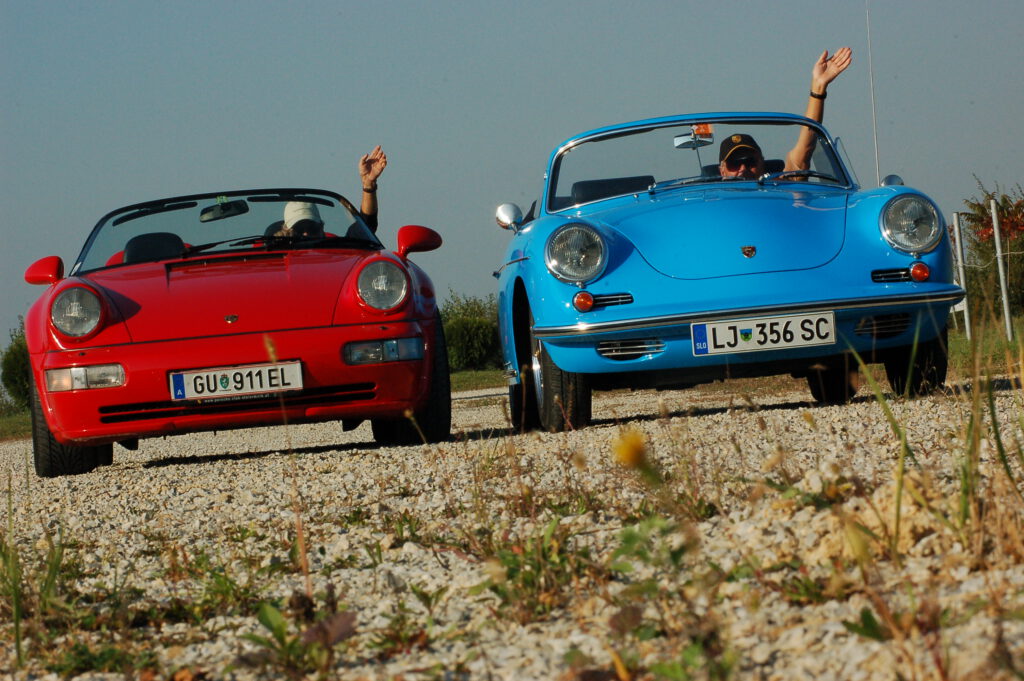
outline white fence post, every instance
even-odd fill
[[[959,212],[954,212],[954,233],[956,245],[956,258],[959,282],[966,292],[967,287],[964,263],[965,251],[963,246],[960,221]],[[967,340],[970,341],[972,337],[968,299],[966,295],[962,302],[965,328]]]
[[[993,222],[996,256],[1001,292],[1003,312],[1007,339],[1013,341],[1012,324],[1010,314],[1005,270],[1003,260],[1000,229],[997,211],[997,204],[995,199],[990,199],[990,206]]]

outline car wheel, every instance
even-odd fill
[[[516,332],[516,351],[520,382],[509,386],[509,398],[511,422],[514,432],[526,432],[540,427],[540,419],[538,409],[538,395],[539,367],[534,351],[534,341],[531,330],[533,323],[533,318],[531,313],[528,318],[528,327],[524,333]]]
[[[857,366],[851,367],[849,361],[838,365],[829,366],[821,370],[812,372],[807,377],[808,386],[814,400],[822,404],[844,404],[850,401],[858,391],[860,383],[860,375]]]
[[[429,394],[425,405],[414,414],[415,424],[409,419],[371,419],[371,427],[375,441],[386,446],[412,445],[445,441],[451,436],[451,400],[450,377],[446,341],[440,316],[436,314],[434,323],[435,331],[435,343],[430,381]]]
[[[83,447],[64,445],[56,440],[47,425],[34,380],[30,384],[31,415],[34,465],[37,474],[41,477],[53,477],[90,472],[100,466],[112,464],[113,446],[109,444]]]
[[[530,343],[531,351],[530,380],[538,407],[540,426],[550,432],[560,432],[570,429],[579,429],[589,424],[592,410],[592,393],[584,374],[563,371],[554,364],[543,345],[533,334],[531,317]]]
[[[945,328],[937,338],[917,345],[915,353],[913,346],[901,349],[885,360],[884,364],[887,377],[892,389],[897,396],[917,397],[930,394],[944,385],[948,367],[948,331]]]

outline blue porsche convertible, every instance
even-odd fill
[[[591,391],[621,388],[681,388],[729,378],[785,374],[806,378],[812,397],[820,403],[845,403],[858,391],[860,363],[883,363],[893,391],[903,395],[925,395],[944,384],[947,364],[946,329],[950,308],[965,295],[952,279],[952,257],[945,221],[932,199],[890,175],[880,188],[860,188],[836,141],[818,123],[800,116],[777,113],[716,113],[657,118],[601,128],[572,137],[555,149],[548,163],[543,193],[525,215],[514,203],[499,206],[496,220],[513,234],[497,276],[499,320],[512,417],[517,427],[556,431],[585,426],[591,418]],[[814,151],[796,168],[788,152],[798,137]]]

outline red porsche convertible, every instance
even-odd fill
[[[34,466],[38,475],[47,477],[87,472],[112,461],[113,442],[133,450],[141,438],[274,424],[339,420],[347,430],[370,418],[374,437],[382,445],[445,440],[451,433],[450,389],[446,348],[433,283],[408,254],[439,248],[442,238],[429,228],[409,224],[398,231],[396,251],[388,252],[347,200],[334,192],[309,189],[261,189],[182,196],[126,206],[101,218],[66,277],[60,257],[44,257],[27,268],[26,281],[48,287],[26,316],[25,328],[31,363]]]

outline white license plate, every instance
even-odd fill
[[[302,362],[295,361],[272,364],[249,365],[190,371],[177,372],[170,374],[170,387],[172,400],[204,399],[212,399],[243,395],[262,394],[302,389]]]
[[[835,344],[836,338],[834,312],[812,314],[779,316],[732,320],[708,323],[696,323],[691,325],[694,356],[770,350],[795,347]]]

